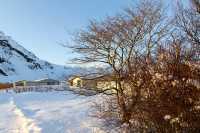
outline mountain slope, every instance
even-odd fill
[[[32,53],[21,46],[16,42],[9,37],[4,34],[5,33],[0,32],[0,82],[10,82],[18,80],[33,80],[41,78],[48,78],[61,79],[72,74],[78,73],[82,71],[81,68],[76,68],[60,66],[58,65],[52,64],[46,61],[41,60]]]

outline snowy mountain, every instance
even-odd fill
[[[11,39],[11,37],[5,35],[4,33],[0,32],[0,82],[10,82],[18,80],[33,80],[42,78],[46,78],[63,79],[63,78],[75,73],[79,73],[84,70],[80,68],[67,67],[53,64],[52,64],[46,61],[41,60],[32,53],[24,48],[16,42],[15,41]]]

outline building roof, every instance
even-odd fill
[[[18,80],[20,81],[15,81],[15,83],[27,82],[25,81],[27,80]]]
[[[81,76],[72,76],[67,80],[71,81],[75,79],[76,78],[81,78]]]
[[[35,82],[59,82],[59,81],[54,79],[44,78],[45,79],[35,80]]]
[[[69,78],[68,81],[71,81],[75,79],[75,78],[79,78],[83,80],[92,80],[105,81],[109,81],[113,80],[113,76],[110,74],[103,75],[97,74],[96,75],[90,74],[91,75],[80,76],[76,75]]]

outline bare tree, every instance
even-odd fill
[[[198,58],[199,60],[200,50],[200,14],[199,9],[200,4],[198,0],[192,0],[193,4],[195,8],[194,9],[188,8],[184,8],[180,3],[176,19],[177,26],[180,30],[180,34],[187,39],[188,43],[189,43],[194,46],[194,50],[197,52]]]
[[[153,50],[157,48],[157,43],[162,40],[165,36],[168,29],[168,24],[166,24],[161,6],[161,3],[152,2],[148,1],[143,1],[137,8],[133,9],[126,9],[124,14],[117,15],[114,17],[108,17],[104,22],[99,23],[93,20],[87,30],[84,30],[79,33],[76,39],[77,45],[72,47],[73,50],[83,55],[83,58],[75,59],[82,62],[100,62],[108,64],[112,68],[114,77],[113,79],[116,81],[116,88],[111,88],[116,91],[117,100],[119,105],[122,116],[122,122],[128,123],[131,118],[132,112],[136,103],[140,102],[141,85],[138,85],[138,82],[143,82],[135,72],[140,71],[142,66],[138,65],[141,55],[143,55],[145,59],[143,63],[149,64],[150,58],[152,58]]]
[[[112,78],[116,83],[116,87],[110,89],[114,91],[114,101],[108,102],[111,108],[111,109],[105,113],[117,111],[122,123],[128,123],[130,127],[133,126],[134,128],[131,132],[135,131],[135,128],[142,132],[147,131],[154,131],[163,133],[174,132],[194,132],[199,130],[200,117],[199,114],[200,93],[199,86],[194,83],[195,82],[199,83],[200,72],[199,63],[199,16],[195,13],[188,10],[181,10],[176,19],[176,23],[178,27],[174,26],[167,20],[160,2],[142,1],[138,6],[132,9],[127,9],[121,14],[113,17],[109,17],[101,22],[92,21],[87,29],[80,31],[75,38],[76,44],[70,48],[83,56],[74,60],[83,63],[100,62],[109,65],[112,70]],[[111,106],[117,104],[118,108]]]
[[[198,0],[191,0],[192,3],[195,9],[199,14],[200,12],[200,1]]]

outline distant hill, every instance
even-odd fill
[[[20,45],[15,41],[11,39],[11,37],[5,35],[4,33],[0,32],[0,82],[10,82],[18,80],[33,80],[42,78],[46,78],[63,79],[68,76],[71,75],[78,73],[86,72],[83,68],[79,68],[62,66],[53,64],[43,60],[41,60],[32,53]]]

